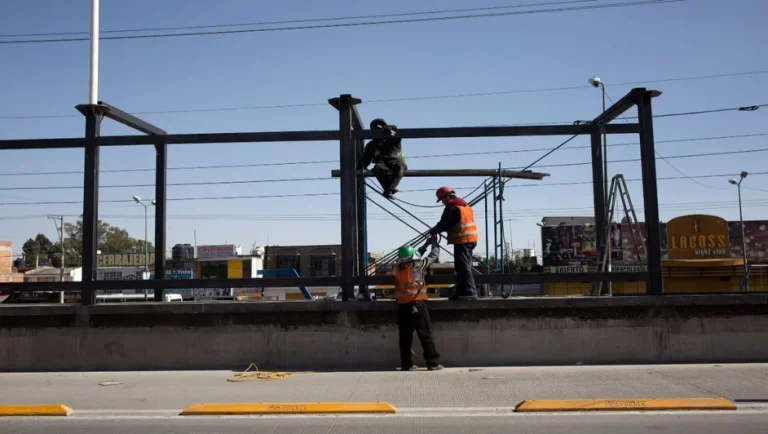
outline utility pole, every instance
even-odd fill
[[[53,220],[58,232],[61,246],[61,252],[60,275],[60,282],[64,281],[65,254],[64,233],[64,216],[57,216],[49,215],[48,218]],[[65,299],[65,295],[62,290],[59,294],[59,301],[62,305]]]

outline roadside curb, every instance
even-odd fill
[[[590,399],[568,400],[526,400],[516,406],[515,412],[519,413],[530,412],[575,412],[598,411],[643,411],[708,410],[737,410],[736,405],[730,400],[723,398],[653,398],[649,399]]]
[[[183,416],[208,415],[251,415],[308,414],[393,414],[397,412],[396,408],[387,402],[319,402],[317,403],[204,403],[194,404],[184,409],[179,415]]]
[[[62,404],[33,404],[29,405],[0,405],[0,417],[36,416],[68,416],[73,413],[72,409]]]

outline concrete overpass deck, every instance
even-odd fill
[[[0,307],[0,371],[80,371],[238,369],[253,362],[266,369],[337,370],[391,370],[398,362],[395,304],[391,302],[232,302],[108,304],[92,306],[45,305]],[[527,298],[458,302],[438,300],[430,303],[437,344],[446,366],[489,366],[607,364],[768,362],[768,294],[730,294],[650,297],[574,298]],[[414,351],[421,353],[417,342]]]

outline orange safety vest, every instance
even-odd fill
[[[409,303],[416,301],[420,301],[427,300],[427,286],[425,282],[423,270],[413,270],[412,264],[403,264],[396,267],[394,271],[395,285],[394,285],[397,302],[402,304]]]
[[[460,221],[455,226],[448,230],[448,244],[462,244],[477,243],[478,239],[477,229],[475,223],[473,210],[471,206],[465,205],[467,206],[458,206],[460,213]]]

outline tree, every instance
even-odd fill
[[[530,272],[532,268],[532,259],[524,256],[520,251],[510,254],[511,247],[508,243],[505,248],[503,264],[501,267],[503,273],[523,273]],[[487,259],[477,256],[475,256],[474,260],[478,261],[484,268],[486,263],[491,270],[495,270],[498,263],[496,256],[491,256]]]
[[[98,249],[103,253],[144,253],[145,249],[144,240],[132,238],[126,230],[109,224],[100,220],[98,222]],[[64,223],[65,239],[64,243],[66,260],[65,261],[66,266],[82,266],[83,239],[83,226],[82,217],[74,223]],[[53,247],[54,252],[61,252],[61,243],[56,243]],[[151,253],[154,249],[152,244],[147,242],[147,250]]]
[[[26,241],[23,246],[22,249],[27,266],[33,267],[42,260],[47,260],[55,266],[61,260],[55,255],[54,244],[43,233],[38,233],[35,238],[31,238]]]

